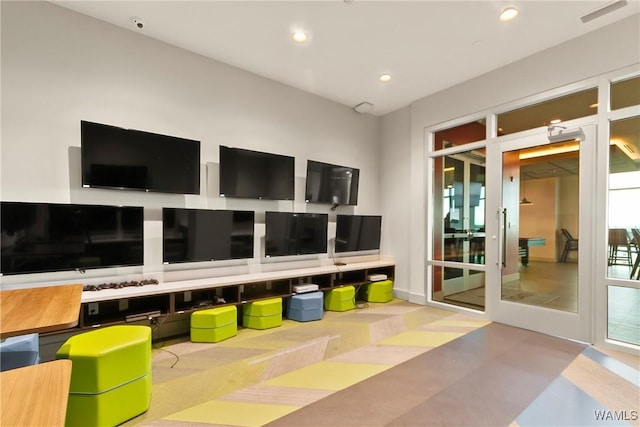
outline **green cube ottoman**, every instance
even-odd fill
[[[391,301],[393,298],[393,281],[389,280],[385,280],[383,281],[373,282],[367,285],[364,291],[364,299],[369,302],[385,303]]]
[[[196,311],[191,314],[190,323],[190,339],[192,342],[205,343],[215,343],[232,337],[237,335],[237,309],[235,305],[230,306],[219,307]]]
[[[355,309],[355,287],[351,285],[339,287],[326,292],[324,299],[324,304],[325,310],[341,312]]]
[[[72,363],[72,372],[66,418],[66,426],[115,426],[145,412],[149,407],[151,392],[151,327],[137,325],[117,325],[94,330],[70,337],[61,347],[56,354],[56,359],[70,359]]]
[[[281,326],[282,322],[282,298],[272,298],[246,304],[243,308],[243,326],[252,329],[266,329]]]

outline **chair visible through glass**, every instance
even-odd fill
[[[570,251],[578,251],[578,243],[579,243],[578,239],[574,238],[568,230],[563,227],[561,230],[566,240],[564,248],[561,257],[561,262],[567,262],[567,258]]]

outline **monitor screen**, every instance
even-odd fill
[[[210,261],[252,258],[254,251],[254,211],[215,210],[174,208],[163,208],[163,263],[172,263]]]
[[[327,238],[328,214],[322,214],[278,212],[271,212],[266,212],[265,251],[265,257],[295,255],[327,253]]]
[[[83,187],[92,187],[126,189],[183,194],[200,194],[200,141],[168,136],[85,121],[81,121],[81,145],[82,183]]]
[[[91,205],[14,202],[1,202],[1,254],[0,271],[4,274],[18,274],[109,267],[143,265],[143,208]]]
[[[227,197],[279,200],[294,200],[294,170],[295,164],[294,157],[220,146],[220,162],[219,173],[220,195]]]
[[[354,215],[337,215],[336,232],[335,249],[335,253],[346,252],[376,250],[380,249],[381,226],[382,216]]]
[[[308,160],[307,167],[305,201],[315,203],[325,203],[333,205],[356,205],[358,196],[359,173],[359,169],[335,165]]]

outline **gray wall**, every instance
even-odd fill
[[[145,266],[141,269],[118,269],[101,272],[41,274],[0,278],[2,284],[80,280],[92,275],[154,274],[163,270],[161,244],[161,207],[174,207],[295,211],[329,212],[329,206],[303,203],[307,158],[361,169],[358,207],[339,207],[335,213],[380,214],[378,117],[356,113],[350,108],[198,55],[45,2],[1,2],[1,33],[2,135],[0,154],[0,199],[7,201],[20,201],[145,206]],[[81,119],[200,140],[202,144],[202,195],[147,194],[139,192],[80,188],[80,123]],[[218,145],[225,145],[294,156],[296,181],[295,202],[228,199],[218,197]],[[260,259],[254,259],[241,270],[260,271],[263,267]],[[258,246],[265,224],[258,224],[256,239]],[[293,268],[296,262],[279,266]],[[200,275],[215,273],[201,270]],[[336,224],[330,224],[330,235]],[[181,278],[177,272],[171,279]]]
[[[426,205],[425,164],[425,129],[447,121],[479,112],[546,91],[629,66],[637,66],[640,60],[640,15],[635,15],[624,20],[587,34],[430,96],[421,99],[411,104],[409,120],[404,114],[391,113],[381,119],[381,135],[382,153],[398,150],[397,162],[403,167],[382,167],[381,172],[381,182],[407,183],[386,188],[381,197],[384,203],[391,197],[394,201],[394,222],[385,231],[385,236],[405,235],[407,226],[411,227],[408,240],[388,239],[385,251],[395,255],[398,266],[409,265],[409,277],[395,288],[399,294],[408,295],[409,300],[422,303],[426,301],[425,256],[425,209]],[[409,121],[410,132],[405,128]]]

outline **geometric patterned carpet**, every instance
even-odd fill
[[[556,418],[550,420],[541,417],[555,400],[544,396],[578,391],[594,402],[577,399],[579,409],[567,419],[571,422],[593,421],[594,425],[639,425],[637,420],[594,420],[593,410],[626,411],[631,419],[640,401],[638,370],[583,345],[489,322],[482,319],[394,299],[386,304],[369,303],[367,307],[346,312],[325,312],[321,321],[300,322],[284,319],[281,327],[265,330],[239,329],[237,336],[216,344],[198,344],[183,340],[154,344],[152,368],[153,387],[150,410],[124,424],[157,427],[177,426],[271,426],[412,425],[484,425],[493,419],[500,425],[569,425]],[[433,414],[440,413],[449,392],[459,408],[479,406],[468,419],[461,410],[456,423],[454,414],[440,419]],[[474,389],[472,381],[495,390],[517,388],[506,401],[499,392],[492,398]],[[603,359],[611,366],[618,366],[618,373],[602,367]],[[485,378],[495,368],[500,374]],[[399,387],[405,394],[389,392]],[[447,369],[438,368],[445,360]],[[501,415],[492,419],[491,412]],[[488,412],[482,422],[481,413]]]
[[[237,336],[215,344],[192,343],[188,341],[167,344],[153,352],[152,371],[153,387],[150,411],[124,424],[152,426],[209,425],[260,426],[396,365],[488,323],[484,320],[409,303],[400,299],[384,304],[369,303],[367,308],[343,312],[325,312],[321,321],[301,322],[285,319],[281,327],[264,330],[239,328]]]

